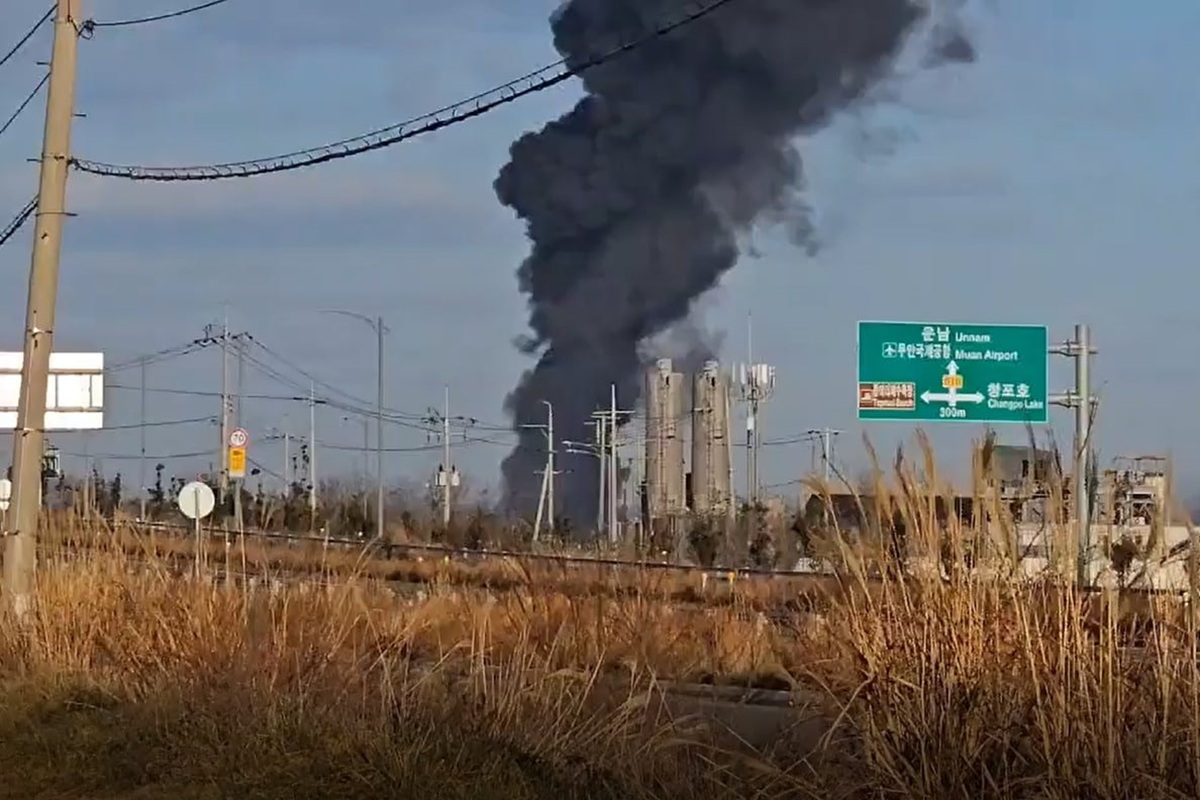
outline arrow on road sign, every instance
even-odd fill
[[[959,403],[982,403],[985,399],[983,394],[978,392],[968,393],[947,392],[943,393],[937,393],[926,391],[921,394],[922,401],[926,403],[946,403],[952,407]]]
[[[958,403],[972,403],[976,404],[984,402],[984,395],[978,392],[961,393],[957,390],[963,385],[963,380],[958,374],[958,364],[952,359],[946,366],[946,373],[942,379],[942,386],[948,391],[940,393],[932,392],[927,390],[921,394],[922,401],[927,404],[936,403],[944,403],[954,409]]]

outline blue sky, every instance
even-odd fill
[[[979,49],[979,62],[896,78],[880,100],[847,114],[828,130],[801,142],[825,249],[809,259],[771,229],[754,234],[761,257],[747,258],[697,310],[698,319],[725,336],[725,359],[738,360],[746,349],[746,315],[753,310],[755,355],[778,366],[778,391],[764,414],[769,438],[824,425],[843,430],[839,456],[851,472],[862,469],[862,433],[887,452],[913,431],[897,424],[858,425],[854,411],[855,321],[877,317],[1047,324],[1060,340],[1075,322],[1089,322],[1100,350],[1094,369],[1103,400],[1097,436],[1102,455],[1172,452],[1187,489],[1200,483],[1200,420],[1189,407],[1200,388],[1191,345],[1200,339],[1195,308],[1200,279],[1189,258],[1200,246],[1200,162],[1193,153],[1200,115],[1199,54],[1192,40],[1200,8],[1185,0],[1160,0],[1150,8],[1116,0],[993,0],[972,4],[966,17]],[[574,84],[543,93],[466,124],[357,159],[282,176],[192,185],[126,184],[73,173],[64,259],[57,350],[104,350],[112,363],[194,339],[228,307],[232,323],[327,382],[370,401],[374,390],[374,346],[365,325],[315,312],[332,306],[385,317],[389,324],[388,405],[417,413],[439,403],[448,384],[453,412],[502,424],[501,403],[527,361],[508,344],[526,325],[514,272],[526,250],[521,224],[495,200],[491,184],[514,138],[564,111],[578,95]],[[188,164],[263,156],[337,139],[420,113],[552,61],[547,0],[329,3],[322,0],[235,0],[209,12],[149,27],[100,30],[81,46],[75,150],[80,157],[117,163]],[[0,139],[0,219],[7,220],[33,192],[42,113],[39,105]],[[8,291],[0,292],[0,349],[18,349],[30,242],[27,230],[0,251]],[[135,481],[138,438],[129,430],[53,436],[66,452],[105,454],[104,468]],[[204,352],[149,369],[151,387],[212,391],[220,386],[216,354]],[[32,87],[50,45],[47,31],[0,73],[0,117]],[[217,435],[200,424],[149,430],[150,456],[215,449]],[[307,430],[303,405],[246,401],[246,424],[256,438],[272,427]],[[504,446],[480,444],[461,448],[455,458],[477,487],[494,484]],[[170,420],[216,413],[215,399],[151,393],[149,420]],[[810,467],[810,449],[800,444],[764,452],[765,482],[784,483]],[[100,21],[178,7],[177,0],[84,0],[87,13]],[[977,427],[955,425],[930,431],[944,465],[961,469]],[[45,0],[9,0],[0,14],[0,47],[39,16]],[[389,476],[422,481],[437,462],[436,453],[395,453],[386,459]],[[320,411],[318,440],[355,446],[363,433],[341,413]],[[110,425],[138,423],[138,392],[114,388],[107,396]],[[352,469],[355,454],[319,450],[321,471]],[[387,432],[392,448],[426,444],[424,433],[393,426]],[[275,443],[254,446],[251,456],[277,471],[283,454]],[[248,392],[293,394],[250,371]],[[1066,389],[1071,362],[1054,359],[1051,381]],[[167,461],[180,474],[205,468],[208,458]],[[1060,441],[1070,442],[1069,415],[1052,412]],[[110,380],[136,386],[135,370]],[[865,145],[894,139],[889,151]]]

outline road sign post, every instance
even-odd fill
[[[194,522],[194,534],[196,551],[195,556],[195,566],[197,579],[202,576],[203,570],[202,562],[203,546],[201,531],[201,521],[213,512],[215,505],[215,495],[208,485],[200,481],[193,481],[180,488],[176,503],[183,514]]]
[[[858,419],[879,421],[1009,423],[1040,424],[1048,421],[1048,331],[1045,326],[993,324],[988,325],[936,322],[886,322],[864,321],[858,323]]]
[[[247,473],[247,457],[248,435],[245,429],[240,427],[233,430],[229,435],[228,441],[227,476],[233,481],[234,515],[236,528],[240,537],[244,532],[244,522],[242,506],[242,485]],[[228,576],[231,551],[231,542],[227,532],[225,539],[226,571]]]
[[[1074,390],[1051,396],[1050,402],[1074,410],[1076,418],[1074,469],[1075,477],[1071,488],[1076,525],[1076,581],[1081,586],[1091,586],[1091,565],[1092,557],[1090,488],[1087,481],[1091,471],[1091,424],[1097,400],[1091,393],[1090,362],[1097,350],[1091,343],[1090,327],[1085,324],[1076,324],[1074,338],[1050,349],[1050,353],[1075,359],[1075,385]]]

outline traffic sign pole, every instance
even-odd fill
[[[194,522],[195,554],[195,563],[196,577],[201,578],[203,571],[202,561],[203,555],[203,541],[201,531],[201,520],[210,515],[215,508],[215,497],[208,485],[200,481],[194,481],[181,487],[176,502],[181,512]]]
[[[1075,385],[1073,390],[1051,397],[1051,403],[1075,410],[1075,450],[1074,467],[1075,477],[1072,489],[1073,504],[1077,527],[1076,580],[1079,586],[1089,586],[1091,582],[1091,513],[1088,480],[1091,469],[1091,425],[1096,399],[1092,397],[1090,381],[1090,357],[1098,352],[1091,342],[1089,325],[1077,324],[1074,329],[1074,338],[1049,349],[1050,354],[1061,355],[1075,360]]]

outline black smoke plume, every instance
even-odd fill
[[[553,404],[557,440],[592,440],[587,421],[595,409],[608,406],[610,384],[617,383],[620,408],[630,408],[640,399],[644,343],[687,317],[692,303],[717,284],[739,259],[739,237],[757,221],[786,221],[798,243],[809,248],[816,242],[805,204],[799,198],[804,172],[792,138],[820,128],[887,74],[908,37],[927,12],[927,0],[731,0],[717,11],[582,75],[585,96],[564,116],[517,140],[494,185],[499,199],[525,221],[532,251],[518,271],[520,288],[529,297],[531,334],[518,345],[539,360],[505,401],[520,442],[502,466],[506,497],[512,510],[528,512],[537,502],[545,456],[544,432],[524,426],[546,422],[545,400]],[[569,63],[578,64],[621,43],[634,40],[712,0],[568,0],[550,19],[556,48]],[[596,459],[566,455],[558,461],[560,510],[585,529],[596,511]],[[944,57],[960,56],[958,42],[947,42]]]

